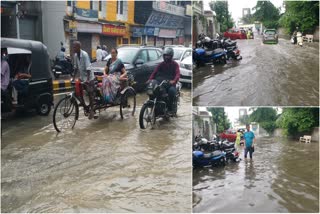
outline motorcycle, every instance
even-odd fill
[[[212,62],[214,64],[219,63],[226,64],[226,60],[227,58],[226,53],[222,48],[218,48],[214,50],[206,50],[202,48],[196,48],[193,52],[193,60],[198,67],[202,64],[208,63]]]
[[[73,71],[73,66],[70,58],[68,57],[67,56],[65,61],[62,61],[57,58],[55,59],[54,64],[52,67],[52,71],[55,77],[55,78],[59,78],[60,75],[73,75],[74,69]]]
[[[205,154],[204,152],[200,151],[193,151],[193,166],[196,167],[215,166],[225,166],[226,162],[226,153],[222,151],[215,151],[211,153]]]
[[[215,151],[219,149],[219,145],[218,144],[215,140],[209,141],[205,138],[200,137],[196,137],[193,146],[193,151],[198,151],[211,152]]]
[[[168,112],[169,97],[167,92],[167,88],[171,86],[168,80],[163,80],[160,84],[155,80],[151,80],[147,87],[147,94],[149,98],[143,105],[140,112],[139,119],[139,124],[141,129],[146,129],[150,122],[151,128],[154,128],[156,120],[160,118],[168,119],[171,117],[176,117],[177,112],[180,101],[180,96],[181,84],[178,82],[176,85],[176,89],[177,91],[172,108],[173,112]]]

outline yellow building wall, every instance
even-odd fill
[[[106,16],[107,14],[106,19],[108,21],[116,21],[117,13],[117,1],[109,1],[111,0],[107,1],[106,10],[107,13]]]
[[[130,24],[134,24],[134,3],[136,2],[132,1],[129,0],[128,3],[128,23]]]
[[[76,6],[77,8],[86,9],[90,9],[90,1],[86,0],[87,1],[81,1],[83,0],[79,1],[76,1]]]

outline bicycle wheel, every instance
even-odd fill
[[[149,125],[150,123],[151,128],[154,128],[156,119],[155,116],[155,112],[152,106],[145,104],[144,104],[141,109],[139,117],[139,124],[141,129],[145,129],[150,126]]]
[[[71,129],[74,127],[79,115],[79,107],[77,102],[74,97],[68,96],[59,101],[54,110],[53,117],[53,123],[55,128],[57,132],[60,132],[64,130]]]
[[[126,117],[134,116],[136,108],[136,95],[134,91],[130,89],[129,89],[122,95],[121,99],[120,108],[120,114],[122,119],[124,119]]]

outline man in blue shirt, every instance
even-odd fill
[[[245,151],[244,156],[246,160],[247,156],[248,151],[250,155],[250,159],[252,159],[253,149],[254,145],[255,137],[254,133],[251,131],[250,130],[250,125],[248,125],[246,126],[247,132],[244,133],[245,147]]]

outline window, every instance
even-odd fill
[[[186,51],[183,57],[183,59],[184,59],[191,55],[191,51],[189,50],[187,51]]]
[[[91,9],[94,10],[98,11],[99,9],[99,2],[101,1],[90,1]]]
[[[119,14],[123,14],[124,3],[123,0],[118,0],[117,3],[117,13]]]
[[[157,51],[159,58],[162,56],[162,52],[158,50]]]
[[[70,6],[71,8],[72,4],[72,1],[68,0],[67,2],[67,6]]]
[[[102,1],[97,1],[99,2],[99,6],[98,10],[101,11],[102,11]]]
[[[90,8],[92,11],[93,5],[93,1],[90,0]]]
[[[159,59],[159,57],[156,50],[150,50],[148,51],[149,53],[149,57],[150,61],[154,61],[158,59]]]
[[[140,52],[137,58],[137,59],[141,59],[145,62],[149,61],[148,60],[147,50],[144,50],[140,51]]]

